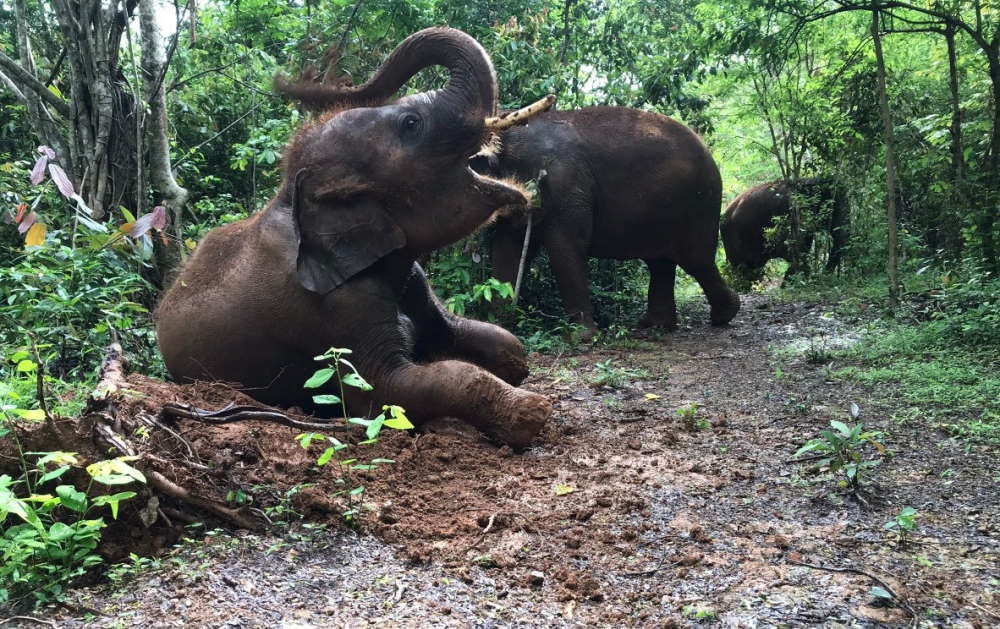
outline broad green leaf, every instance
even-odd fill
[[[830,426],[834,428],[839,432],[846,437],[851,435],[851,429],[846,424],[840,421],[836,420],[830,420]]]
[[[314,403],[319,404],[339,404],[341,401],[340,397],[330,394],[319,395],[313,396]]]
[[[67,472],[71,468],[68,466],[62,466],[45,474],[38,480],[37,485],[45,484],[44,483],[57,478]]]
[[[406,416],[404,407],[396,405],[383,405],[383,411],[389,411],[391,418],[385,421],[385,426],[398,430],[409,430],[415,427]]]
[[[73,528],[61,522],[55,522],[50,526],[48,533],[50,539],[57,542],[65,540],[73,536],[74,532]]]
[[[79,491],[72,485],[60,485],[55,488],[55,493],[61,500],[61,505],[71,510],[82,514],[86,511],[87,505],[87,498],[85,494]]]
[[[374,388],[356,372],[345,374],[342,379],[342,383],[347,386],[355,387],[364,391],[370,391]]]
[[[326,436],[318,433],[302,433],[295,437],[299,442],[300,446],[307,449],[313,441],[322,441],[328,438]]]
[[[316,463],[317,466],[326,466],[333,457],[336,451],[335,447],[327,447],[321,455],[317,458]]]
[[[34,362],[29,359],[22,359],[17,363],[16,368],[16,372],[23,373],[34,372],[38,366]]]
[[[366,428],[366,435],[369,440],[375,439],[381,431],[382,427],[386,420],[385,413],[382,413],[372,420]]]
[[[331,368],[325,368],[318,370],[307,380],[303,386],[305,388],[318,388],[326,383],[335,375],[335,371]]]
[[[891,600],[894,598],[887,590],[879,586],[873,586],[870,590],[870,594],[875,598]]]

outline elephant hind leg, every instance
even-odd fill
[[[723,325],[729,323],[739,311],[740,305],[739,296],[724,282],[714,262],[697,266],[681,264],[682,268],[696,280],[703,290],[710,305],[711,311],[710,318],[712,325]]]
[[[660,327],[670,330],[675,329],[677,325],[677,318],[674,289],[677,263],[668,259],[659,260],[645,260],[650,276],[647,310],[639,322],[639,327],[645,328]]]

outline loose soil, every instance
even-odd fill
[[[717,623],[722,626],[902,627],[912,623],[906,608],[917,611],[920,626],[989,627],[1000,625],[1000,486],[995,447],[957,440],[926,426],[891,419],[901,409],[892,392],[831,379],[822,352],[772,353],[821,333],[829,342],[843,342],[845,326],[825,314],[822,305],[776,303],[754,296],[730,327],[712,328],[695,320],[671,335],[532,358],[533,372],[525,387],[549,396],[557,410],[533,446],[520,454],[489,443],[459,422],[442,420],[421,434],[387,432],[377,446],[354,452],[396,461],[357,478],[367,488],[358,533],[344,529],[335,470],[312,465],[323,446],[304,451],[293,438],[302,431],[255,422],[210,427],[183,420],[175,425],[210,471],[195,473],[177,462],[191,458],[179,441],[164,433],[155,437],[164,454],[156,469],[196,492],[221,497],[240,489],[259,507],[274,507],[295,488],[288,504],[304,518],[265,532],[216,532],[158,524],[146,531],[120,526],[107,552],[120,555],[140,547],[164,547],[180,535],[189,538],[155,562],[120,574],[118,582],[77,590],[66,606],[44,613],[61,626],[230,627],[424,626],[485,627],[667,627]],[[849,422],[852,401],[869,429],[882,430],[892,455],[874,470],[871,491],[862,502],[844,494],[819,469],[791,460],[796,449],[835,419]],[[154,411],[165,401],[186,401],[211,409],[238,399],[238,394],[219,386],[180,387],[132,375],[131,412]],[[919,510],[919,531],[902,541],[882,527],[906,504]],[[610,360],[610,368],[631,370],[617,388],[596,384],[596,363]],[[889,605],[871,594],[873,586],[888,587],[899,599]],[[677,414],[698,405],[693,418]]]

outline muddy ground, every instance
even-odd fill
[[[210,428],[181,421],[178,428],[216,472],[193,480],[222,494],[240,489],[278,520],[288,517],[273,509],[295,484],[310,483],[286,503],[304,517],[262,533],[183,529],[188,540],[151,562],[115,572],[116,580],[75,591],[68,606],[36,614],[61,626],[226,627],[559,627],[780,626],[857,627],[908,626],[913,609],[921,626],[992,627],[1000,625],[1000,480],[995,447],[961,441],[925,426],[891,420],[901,408],[891,387],[873,390],[832,378],[823,347],[847,340],[849,325],[828,317],[822,305],[777,303],[755,296],[730,327],[707,327],[702,303],[689,306],[685,325],[675,334],[535,357],[528,388],[550,396],[557,410],[532,448],[520,454],[490,444],[460,426],[443,424],[436,433],[388,435],[370,454],[396,460],[364,479],[366,513],[356,533],[341,525],[332,470],[311,465],[321,447],[305,453],[293,439],[299,430],[251,423]],[[891,454],[875,472],[866,504],[844,495],[809,464],[790,462],[796,449],[834,419],[848,421],[852,401],[868,427],[882,431]],[[917,509],[919,530],[903,543],[882,527],[906,504]],[[860,571],[878,578],[899,598],[888,606],[870,593],[876,582]],[[154,397],[165,392],[138,378],[132,386]],[[614,382],[599,385],[599,362]]]

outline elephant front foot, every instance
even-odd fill
[[[509,410],[506,414],[490,417],[476,426],[491,439],[509,445],[512,449],[519,450],[528,446],[532,440],[541,430],[552,413],[552,403],[544,396],[520,389],[511,389]]]
[[[641,329],[662,329],[668,331],[676,330],[677,326],[677,321],[676,314],[672,315],[657,315],[647,312],[643,316],[637,323],[637,327]]]
[[[740,301],[737,295],[731,292],[727,295],[724,303],[717,308],[714,304],[711,308],[711,315],[710,319],[712,325],[723,325],[727,324],[733,319],[740,309]]]

